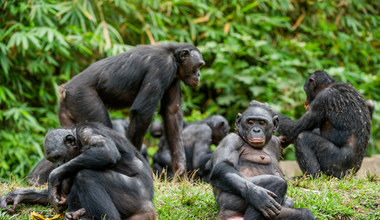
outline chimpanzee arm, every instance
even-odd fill
[[[160,81],[159,77],[164,77],[157,74],[153,74],[153,72],[147,72],[146,76],[138,94],[130,109],[130,124],[129,124],[127,137],[138,150],[141,151],[143,140],[149,126],[153,118],[154,114],[159,102],[163,96],[166,85],[161,81]],[[155,75],[151,76],[148,75]]]
[[[179,79],[175,79],[169,88],[164,95],[161,104],[161,108],[160,112],[163,118],[164,124],[165,136],[169,146],[171,152],[172,160],[173,173],[179,172],[178,175],[184,175],[186,160],[182,136],[183,116],[181,106],[181,87]]]
[[[304,131],[310,131],[317,127],[320,121],[324,119],[325,113],[325,103],[322,103],[318,97],[310,104],[309,110],[298,120],[294,121],[287,117],[281,114],[278,114],[279,118],[279,127],[278,132],[286,137],[286,142],[293,143],[299,134]]]
[[[48,203],[48,191],[46,190],[38,191],[40,190],[26,189],[19,189],[14,191],[13,191],[6,194],[1,197],[0,198],[0,208],[7,209],[5,210],[11,214],[13,214],[14,213],[16,208],[19,203],[25,203],[34,204],[47,205]],[[8,205],[12,205],[12,207],[8,207]]]
[[[276,217],[281,209],[281,205],[276,202],[273,198],[278,197],[274,193],[262,187],[256,185],[249,181],[240,174],[236,168],[239,159],[238,148],[243,145],[243,140],[236,134],[230,134],[221,142],[213,154],[213,168],[211,172],[210,181],[212,185],[222,190],[222,191],[231,193],[242,196],[247,202],[249,204],[256,208],[266,216]]]
[[[196,129],[195,133],[191,136],[195,139],[195,143],[193,151],[193,159],[192,163],[193,169],[198,169],[204,167],[205,165],[211,157],[211,152],[210,148],[212,137],[212,131],[209,126],[206,125],[196,126],[197,131]]]
[[[95,132],[95,130],[87,127],[78,132],[78,135],[83,146],[81,151],[83,151],[80,155],[69,161],[63,164],[52,171],[49,177],[49,188],[54,187],[62,181],[62,180],[70,175],[75,174],[79,170],[88,168],[89,169],[103,168],[114,164],[121,158],[120,153],[118,149],[112,139],[104,136]]]

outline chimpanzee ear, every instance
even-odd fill
[[[312,78],[309,79],[309,84],[312,89],[314,89],[316,86],[315,80]]]
[[[274,130],[274,131],[278,131],[277,130],[279,127],[279,117],[276,115],[275,115],[272,120],[273,120]]]
[[[243,114],[239,113],[238,112],[235,124],[236,128],[240,128],[241,119],[242,115]]]
[[[218,124],[218,128],[222,128],[224,126],[224,122],[223,121]]]
[[[180,51],[180,59],[182,63],[190,54],[190,50],[188,49],[182,49],[184,50]]]

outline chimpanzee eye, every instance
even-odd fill
[[[247,123],[251,125],[254,124],[254,120],[253,119],[249,119],[248,118]]]
[[[260,120],[259,123],[261,126],[266,126],[266,121],[262,120]]]

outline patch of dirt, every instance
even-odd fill
[[[380,178],[380,155],[375,155],[373,156],[364,158],[362,165],[360,169],[357,173],[356,175],[361,178],[366,177],[368,173],[371,176],[375,175]],[[283,170],[285,174],[288,178],[302,175],[302,173],[296,161],[280,161],[280,165]]]

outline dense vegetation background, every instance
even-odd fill
[[[17,178],[24,177],[43,155],[42,146],[44,135],[47,130],[59,125],[57,117],[57,86],[67,81],[96,60],[123,52],[138,44],[153,44],[165,41],[189,42],[197,45],[203,54],[207,65],[202,71],[201,84],[197,89],[183,88],[183,106],[187,120],[198,120],[209,114],[217,113],[225,115],[232,125],[237,113],[244,110],[251,99],[267,102],[275,109],[294,118],[300,117],[305,111],[303,107],[305,96],[302,86],[306,77],[315,70],[324,69],[338,80],[352,83],[366,98],[375,100],[375,112],[368,155],[380,152],[380,51],[380,4],[370,0],[313,1],[309,0],[260,0],[256,1],[220,0],[176,0],[172,1],[136,0],[69,0],[65,1],[53,0],[0,0],[0,179],[7,181],[12,174]],[[127,116],[129,111],[113,112],[112,117]],[[288,152],[287,157],[291,158],[294,153]]]

